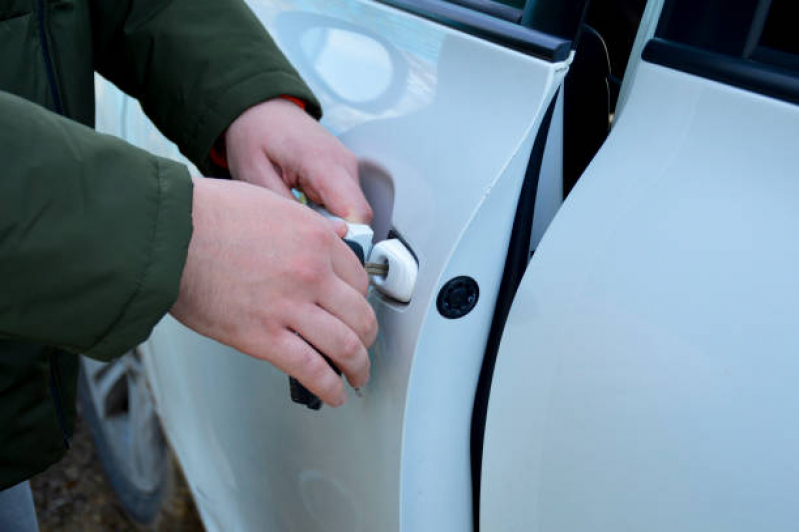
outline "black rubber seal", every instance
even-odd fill
[[[550,104],[543,118],[534,142],[518,201],[504,269],[476,392],[473,410],[471,433],[471,471],[472,475],[474,530],[479,532],[481,475],[486,418],[494,370],[501,339],[514,297],[528,265],[533,220],[542,160],[557,97],[556,95]]]
[[[519,24],[522,18],[522,10],[491,0],[447,0],[451,3],[457,4],[507,21]]]
[[[775,66],[703,50],[690,46],[656,38],[649,41],[645,47],[642,56],[645,61],[706,78],[795,104],[799,103],[799,73]]]
[[[515,50],[552,62],[559,62],[567,59],[572,47],[572,41],[519,25],[463,6],[437,0],[379,0],[380,2],[427,19]]]

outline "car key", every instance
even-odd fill
[[[321,399],[309,390],[294,377],[289,376],[289,384],[291,400],[296,403],[301,404],[312,410],[320,410],[323,403],[322,403]],[[323,357],[334,371],[339,375],[341,375],[341,371],[328,357],[323,355]]]
[[[348,231],[343,240],[352,250],[366,270],[372,284],[378,291],[399,303],[408,303],[412,297],[418,272],[418,264],[414,256],[398,238],[389,238],[373,246],[374,233],[370,225],[347,222]],[[319,410],[323,402],[296,379],[289,376],[290,395],[293,402],[304,405],[313,410]],[[326,218],[342,220],[318,205],[309,204],[310,208]],[[326,355],[324,360],[341,376],[341,372]],[[361,397],[360,389],[354,388],[356,394]],[[373,259],[368,263],[366,259]]]
[[[323,403],[320,398],[309,390],[294,377],[289,376],[289,387],[291,400],[296,403],[301,404],[312,410],[320,410]],[[362,246],[358,243],[354,241],[345,239],[344,241],[356,255],[363,266],[364,263],[364,252]],[[333,370],[340,376],[342,372],[327,356],[322,355]]]
[[[383,277],[387,276],[389,267],[387,263],[383,264],[379,263],[367,262],[363,265],[370,276],[378,276]]]

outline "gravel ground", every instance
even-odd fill
[[[106,481],[87,425],[79,414],[72,447],[63,460],[43,473],[31,479],[31,483],[41,532],[96,532],[115,531],[124,532],[142,530],[127,518]],[[170,502],[170,507],[153,531],[159,532],[202,532],[203,528],[185,483],[181,477],[175,495]]]

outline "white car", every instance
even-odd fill
[[[375,210],[375,241],[397,236],[418,261],[418,277],[411,301],[403,304],[374,290],[370,296],[381,330],[371,354],[372,378],[362,397],[351,396],[345,408],[313,411],[291,402],[287,376],[273,367],[196,334],[167,316],[136,352],[108,365],[84,361],[85,398],[102,457],[126,509],[141,523],[155,520],[163,503],[175,453],[208,530],[329,532],[514,531],[794,531],[799,529],[799,41],[789,0],[650,0],[625,31],[591,27],[585,0],[530,0],[524,10],[486,0],[248,0],[249,5],[322,101],[327,126],[361,159],[362,184]],[[98,78],[98,127],[158,154],[184,160],[145,117],[137,103]],[[632,50],[620,87],[613,86],[626,62],[613,49]]]

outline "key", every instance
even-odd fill
[[[289,376],[290,397],[293,402],[303,405],[312,410],[320,410],[322,406],[322,402],[320,398],[314,394],[293,377]],[[387,271],[387,265],[379,264],[365,263],[364,258],[364,252],[362,246],[356,242],[349,240],[343,240],[358,258],[361,263],[366,267],[370,265],[377,267],[376,271],[383,271],[383,277]],[[339,375],[343,372],[326,356],[322,355],[331,368]],[[362,395],[359,389],[355,389],[356,394],[361,398]]]
[[[364,266],[367,272],[370,276],[374,276],[385,277],[388,273],[388,263],[377,263],[365,262]]]

